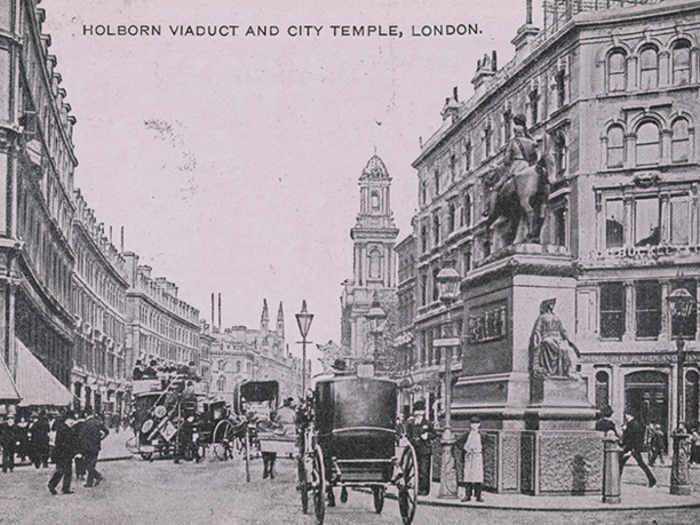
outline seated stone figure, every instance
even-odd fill
[[[553,311],[557,299],[549,299],[542,302],[540,306],[540,314],[534,325],[530,341],[530,350],[532,371],[533,375],[540,377],[544,376],[553,377],[571,377],[571,370],[572,364],[569,352],[564,343],[565,341],[580,358],[579,350],[569,337],[567,332],[558,316]]]

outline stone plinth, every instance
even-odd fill
[[[487,436],[484,453],[485,485],[496,492],[519,492],[531,494],[583,494],[602,491],[603,436],[592,430],[596,412],[588,400],[587,383],[579,377],[563,378],[531,376],[530,338],[542,301],[556,298],[555,312],[574,340],[576,279],[572,259],[558,248],[535,245],[519,245],[510,247],[491,257],[462,282],[462,297],[465,307],[464,318],[467,328],[463,351],[462,373],[453,390],[452,415],[457,433],[467,428],[470,416],[479,415]]]

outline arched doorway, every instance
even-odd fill
[[[649,423],[660,424],[665,433],[668,428],[668,375],[662,372],[654,371],[640,371],[625,375],[625,411],[631,414],[646,426]]]

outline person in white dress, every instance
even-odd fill
[[[479,417],[473,416],[470,421],[470,429],[462,436],[455,441],[455,452],[462,455],[463,473],[462,483],[465,487],[465,496],[462,501],[471,501],[473,492],[477,502],[482,502],[482,487],[484,478],[483,467],[483,435],[479,432],[480,424]]]

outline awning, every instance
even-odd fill
[[[15,339],[17,347],[17,378],[16,385],[21,397],[20,406],[41,405],[65,406],[73,403],[73,397],[70,391],[54,376],[43,365],[20,340]]]
[[[20,400],[20,396],[18,392],[9,370],[3,358],[0,356],[0,401],[7,401],[16,402]]]

